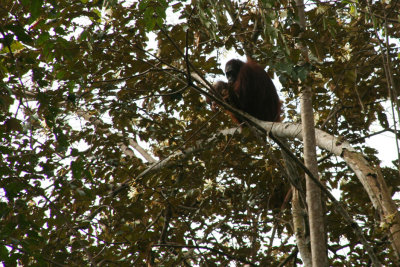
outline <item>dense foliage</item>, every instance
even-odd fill
[[[140,266],[145,263],[166,266],[186,265],[219,266],[248,264],[274,267],[290,256],[298,263],[290,213],[289,184],[283,170],[280,152],[274,144],[265,144],[261,138],[248,129],[229,138],[222,136],[210,142],[208,138],[223,129],[234,126],[228,116],[212,112],[204,97],[191,87],[186,72],[196,70],[210,81],[224,79],[221,64],[228,50],[241,56],[248,54],[279,78],[286,122],[299,122],[299,81],[311,86],[314,93],[315,120],[317,127],[348,140],[374,164],[380,165],[375,150],[365,146],[365,137],[372,133],[372,122],[391,132],[391,110],[386,111],[381,103],[392,101],[398,111],[400,75],[399,43],[400,31],[400,1],[307,1],[307,31],[300,32],[295,5],[288,0],[236,1],[194,0],[190,1],[124,1],[6,0],[0,2],[0,153],[0,261],[7,266],[54,266]],[[320,150],[320,174],[328,189],[341,189],[340,201],[359,223],[383,264],[390,264],[394,258],[384,226],[380,225],[367,195],[353,173],[339,160]],[[327,234],[331,266],[366,266],[369,260],[351,230],[327,203]],[[173,157],[166,166],[141,175],[152,163],[189,148],[196,148],[191,153]],[[396,194],[400,182],[397,168],[382,168],[386,182]],[[309,61],[301,61],[299,43],[305,44],[310,50]],[[126,180],[131,182],[130,188],[109,194]],[[293,140],[291,148],[301,158],[301,143]],[[147,160],[136,151],[135,141],[147,152]]]

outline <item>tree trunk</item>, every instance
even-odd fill
[[[307,202],[310,228],[310,239],[311,243],[312,265],[314,266],[323,267],[328,265],[327,256],[323,209],[321,197],[321,191],[317,185],[306,175],[306,198]],[[300,98],[301,108],[301,116],[304,144],[304,165],[310,170],[314,177],[318,178],[319,177],[318,173],[316,153],[316,146],[314,124],[314,117],[312,107],[312,95],[311,88],[307,86],[303,86]],[[296,0],[300,26],[304,31],[305,27],[305,22],[304,5],[303,0]],[[303,45],[301,45],[302,54],[304,59],[307,60],[308,56],[307,48]]]
[[[306,175],[306,199],[308,208],[309,220],[312,261],[312,266],[327,266],[327,256],[325,235],[324,228],[324,217],[321,196],[321,191],[317,185]],[[306,87],[302,93],[301,100],[302,112],[301,110],[303,136],[304,140],[304,165],[310,170],[314,177],[319,178],[318,172],[316,154],[316,147],[313,115],[311,103],[311,89]]]
[[[293,226],[296,238],[296,243],[302,260],[305,267],[311,267],[312,265],[311,255],[310,251],[308,247],[308,243],[309,243],[307,239],[305,218],[306,214],[301,206],[301,203],[298,190],[292,185],[293,194],[292,192],[292,206]]]

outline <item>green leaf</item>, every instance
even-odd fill
[[[41,9],[43,4],[43,0],[32,0],[30,4],[31,10],[31,20],[36,20],[39,16],[41,12]]]
[[[9,252],[7,248],[5,247],[7,246],[1,245],[0,246],[0,260],[2,260],[2,261],[6,259],[7,257],[8,259],[9,253]]]
[[[165,8],[160,6],[157,6],[156,9],[156,14],[161,18],[164,20],[166,17],[166,15]]]
[[[148,6],[149,0],[141,0],[143,1],[139,1],[139,5],[138,7],[140,12],[143,12]]]
[[[33,42],[32,38],[28,35],[23,27],[19,25],[9,25],[7,28],[13,32],[17,37],[19,41],[26,43],[31,43]]]
[[[154,11],[153,7],[148,7],[145,11],[144,15],[144,19],[147,31],[152,31],[156,24],[156,19],[154,17]]]
[[[80,180],[82,176],[83,169],[83,165],[82,161],[78,159],[79,160],[72,161],[71,163],[71,167],[72,173],[74,178]]]
[[[45,33],[42,33],[36,41],[37,45],[41,45],[46,42],[50,39],[50,34],[47,32],[43,32]]]

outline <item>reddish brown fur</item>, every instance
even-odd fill
[[[213,94],[216,96],[220,98],[229,104],[235,106],[233,107],[237,107],[232,103],[231,104],[229,93],[229,87],[228,83],[220,81],[218,81],[215,85],[214,83]],[[225,114],[226,113],[232,118],[235,123],[240,124],[240,122],[234,115],[234,114],[227,110],[225,110]],[[217,104],[208,100],[209,104],[211,102],[211,107],[213,111],[218,111]]]
[[[245,63],[238,60],[230,60],[226,65],[226,71],[233,71],[235,77],[233,77],[234,82],[230,84],[219,82],[215,85],[218,94],[222,96],[224,100],[233,106],[261,120],[265,121],[280,122],[281,104],[276,89],[272,81],[264,69],[256,63],[252,61]],[[229,112],[230,115],[236,123],[244,121]]]

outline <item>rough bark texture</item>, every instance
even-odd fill
[[[301,258],[305,267],[312,267],[311,255],[310,251],[308,247],[309,240],[306,234],[306,229],[305,218],[306,214],[301,206],[301,202],[299,196],[299,192],[292,186],[293,193],[292,198],[292,207],[293,225],[295,233],[296,239],[296,243],[300,253]]]

